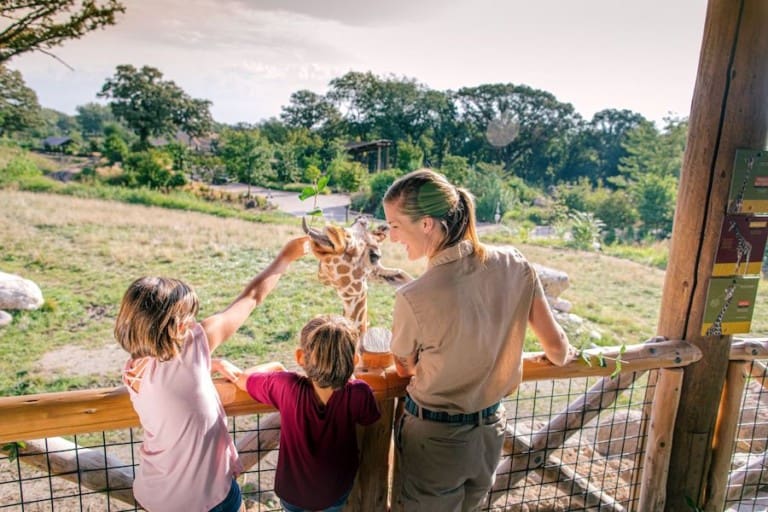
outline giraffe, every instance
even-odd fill
[[[742,234],[737,225],[736,221],[732,220],[731,219],[728,230],[733,231],[737,242],[737,258],[734,273],[738,273],[739,267],[743,260],[745,264],[744,269],[741,273],[746,275],[750,261],[752,245]]]
[[[706,331],[706,336],[722,336],[722,322],[732,300],[735,292],[736,286],[735,281],[725,289],[724,301],[720,311],[713,323]]]
[[[362,339],[367,330],[367,300],[368,280],[372,278],[383,281],[395,286],[411,281],[412,277],[402,270],[386,268],[380,264],[381,254],[379,245],[386,237],[389,227],[385,224],[380,225],[374,229],[370,229],[368,216],[359,216],[350,227],[346,228],[334,225],[328,225],[322,230],[307,227],[306,218],[302,218],[302,228],[310,236],[312,252],[319,261],[318,277],[322,283],[333,287],[343,302],[344,316],[349,319],[358,330]]]
[[[740,213],[743,206],[743,200],[746,187],[750,179],[751,173],[753,169],[755,161],[755,156],[750,156],[747,160],[747,167],[739,189],[728,213]]]

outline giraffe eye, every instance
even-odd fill
[[[369,251],[369,257],[371,264],[377,264],[378,262],[381,258],[381,253],[373,249]]]

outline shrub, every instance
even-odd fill
[[[38,167],[30,160],[23,155],[19,155],[12,158],[0,174],[0,182],[4,183],[8,183],[20,180],[20,179],[29,178],[42,175],[42,173]]]

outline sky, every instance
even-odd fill
[[[52,51],[73,69],[44,54],[24,54],[11,60],[8,66],[21,72],[28,86],[35,90],[41,105],[74,115],[76,106],[100,101],[95,95],[120,64],[155,67],[192,97],[211,100],[214,120],[226,123],[255,123],[278,115],[292,93],[305,88],[324,95],[330,80],[349,71],[371,71],[379,76],[410,77],[430,88],[444,91],[490,83],[513,83],[548,91],[589,120],[595,112],[608,108],[630,109],[661,125],[665,116],[688,117],[698,64],[707,0],[392,0],[374,2],[367,0],[122,0],[128,11],[118,17],[116,25],[87,34]]]

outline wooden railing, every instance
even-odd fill
[[[654,341],[630,346],[622,354],[618,347],[584,351],[594,365],[580,359],[560,368],[535,360],[536,354],[528,354],[523,365],[523,382],[604,377],[593,388],[567,407],[537,432],[524,435],[511,425],[499,471],[512,476],[504,477],[508,490],[512,481],[534,474],[543,475],[561,489],[568,489],[585,508],[595,505],[605,510],[626,510],[574,471],[560,469],[553,473],[556,452],[566,440],[615,400],[618,394],[647,370],[683,367],[698,360],[701,354],[695,346],[679,340]],[[124,387],[113,388],[42,394],[0,398],[0,447],[12,442],[105,431],[140,426]],[[382,410],[382,420],[362,431],[362,462],[356,485],[351,496],[349,510],[371,511],[388,509],[392,482],[398,476],[391,466],[397,466],[396,456],[391,449],[392,432],[399,397],[404,396],[407,380],[397,376],[393,368],[359,368],[355,375],[370,384]],[[241,416],[274,412],[273,408],[258,403],[226,381],[217,380],[216,385],[228,416]],[[656,474],[643,475],[639,483],[642,499],[653,500],[655,494],[665,492]],[[664,458],[650,442],[646,450],[644,469],[664,466]],[[261,448],[277,447],[277,435],[267,440],[258,438]],[[618,357],[621,361],[621,376],[611,378]],[[671,436],[671,432],[652,432],[654,436]],[[655,428],[671,429],[672,425],[658,425],[651,420]],[[497,485],[493,492],[506,492]],[[93,485],[103,491],[103,482]],[[87,486],[79,474],[80,483]]]

